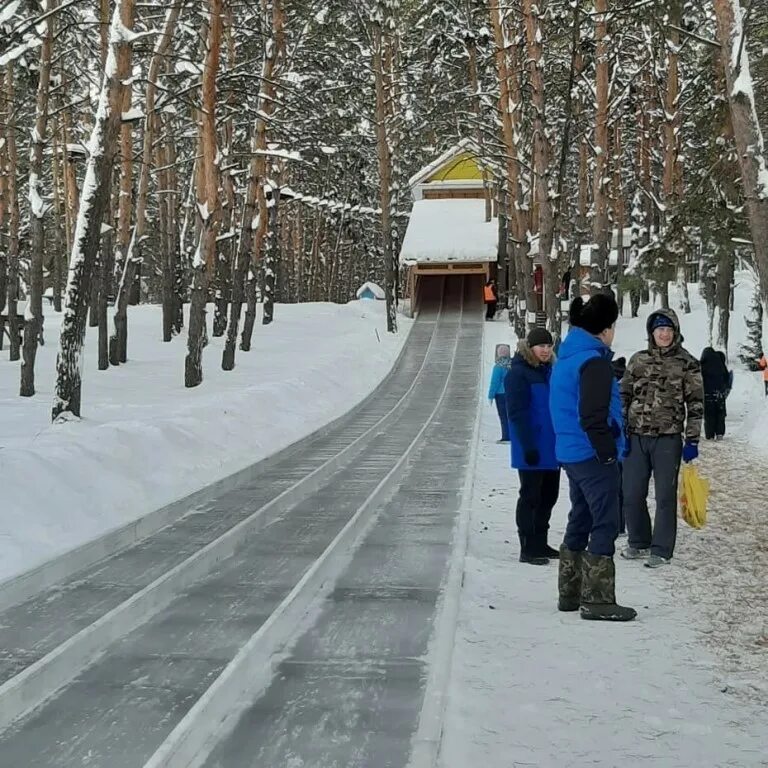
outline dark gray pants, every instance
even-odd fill
[[[677,508],[678,480],[682,449],[681,435],[669,435],[657,437],[647,437],[632,435],[630,452],[623,465],[623,499],[629,546],[641,549],[650,548],[651,552],[666,558],[671,558],[674,552],[677,530]],[[652,529],[647,502],[649,483],[652,475],[654,480],[656,505],[654,523]]]

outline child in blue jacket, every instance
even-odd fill
[[[509,443],[509,433],[504,385],[504,380],[512,362],[510,346],[506,344],[499,344],[496,348],[495,364],[492,371],[488,394],[488,399],[491,406],[495,403],[498,413],[501,429],[501,438],[498,442],[502,444]]]

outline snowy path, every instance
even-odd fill
[[[711,489],[708,525],[700,532],[682,525],[677,557],[679,567],[664,572],[670,590],[676,594],[683,594],[700,615],[695,627],[702,643],[715,651],[722,665],[718,673],[724,686],[765,705],[768,701],[768,519],[765,500],[768,475],[768,458],[741,440],[727,438],[723,443],[705,443],[702,450],[701,474],[710,479]]]
[[[702,533],[681,529],[679,556],[668,570],[650,572],[639,563],[617,562],[618,600],[639,609],[638,621],[627,625],[593,624],[556,611],[556,564],[543,568],[519,565],[514,516],[518,480],[508,464],[508,447],[496,445],[498,426],[496,413],[486,405],[482,424],[463,591],[440,761],[441,768],[465,768],[470,765],[514,767],[653,765],[668,768],[703,766],[760,766],[768,764],[768,713],[744,699],[724,680],[719,656],[711,652],[716,644],[734,665],[753,660],[754,671],[766,660],[758,639],[765,636],[765,589],[760,590],[758,568],[766,562],[764,544],[757,560],[746,554],[733,569],[733,548],[743,544],[757,551],[767,525],[751,526],[760,512],[753,500],[765,498],[760,479],[768,476],[744,461],[744,447],[733,442],[705,448],[704,471],[729,482],[714,488],[712,526]],[[508,341],[508,330],[501,323],[486,327],[485,358],[488,372],[495,341]],[[552,542],[560,543],[568,509],[566,482],[554,516]],[[733,611],[742,582],[749,586],[749,602]]]

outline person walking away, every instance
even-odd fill
[[[728,389],[727,389],[725,402],[723,408],[723,415],[727,420],[727,400],[733,388],[734,378],[734,373],[732,369],[728,369],[725,353],[721,351],[718,351],[718,355],[726,368],[728,376]]]
[[[645,566],[655,568],[668,564],[673,556],[677,530],[678,478],[681,458],[686,464],[697,458],[704,406],[704,393],[700,364],[682,345],[683,339],[676,313],[670,309],[661,309],[651,314],[647,320],[648,347],[632,356],[621,384],[622,403],[629,441],[624,464],[624,507],[629,541],[621,556],[629,559],[647,559]],[[652,529],[647,502],[649,482],[653,474],[655,488],[656,510]]]
[[[510,346],[505,344],[500,344],[496,346],[495,363],[491,374],[488,395],[488,400],[491,405],[495,404],[497,409],[501,428],[501,438],[498,442],[502,444],[509,443],[509,430],[504,383],[505,378],[512,362]]]
[[[759,368],[763,370],[763,377],[765,389],[765,396],[768,397],[768,361],[764,353],[758,362]]]
[[[725,434],[726,400],[731,387],[730,375],[725,362],[724,354],[715,350],[711,347],[707,347],[703,351],[700,362],[704,392],[704,431],[706,440],[721,440]]]
[[[580,296],[573,300],[570,310],[570,331],[562,344],[552,377],[550,401],[556,440],[556,456],[563,466],[569,481],[571,508],[560,553],[558,584],[558,609],[562,611],[579,611],[583,620],[630,621],[636,617],[636,610],[616,604],[614,558],[619,516],[619,462],[624,449],[624,436],[619,389],[611,363],[613,355],[611,350],[619,311],[613,295],[596,294],[585,303]]]
[[[553,338],[546,329],[534,328],[520,344],[505,379],[505,390],[511,441],[511,464],[518,472],[520,484],[519,497],[516,510],[516,520],[520,544],[520,562],[537,565],[546,565],[550,558],[558,558],[559,552],[548,545],[547,539],[551,514],[559,495],[560,470],[555,454],[555,438],[550,415],[550,382],[553,354]]]
[[[486,321],[492,321],[495,317],[497,308],[498,298],[495,282],[489,279],[485,285],[484,290],[484,302],[486,306]]]

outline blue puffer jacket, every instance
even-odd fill
[[[587,461],[596,457],[596,452],[581,424],[580,417],[580,377],[583,366],[593,358],[602,357],[611,362],[614,353],[602,341],[580,328],[573,327],[560,347],[560,355],[552,373],[550,400],[552,420],[556,436],[556,457],[563,464]],[[616,438],[617,456],[621,461],[625,444],[621,399],[618,383],[613,379],[609,412],[609,425]]]
[[[504,384],[505,377],[509,369],[509,365],[507,365],[496,363],[492,371],[488,393],[488,399],[492,400],[498,395],[502,395],[505,393]],[[510,362],[509,357],[505,360]]]
[[[511,441],[511,466],[519,470],[553,470],[559,467],[555,454],[555,436],[549,410],[551,365],[539,363],[525,342],[521,342],[505,379],[505,391]],[[528,465],[525,460],[525,452],[537,449],[540,460],[537,466]]]

